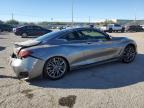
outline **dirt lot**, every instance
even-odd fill
[[[37,79],[27,82],[16,78],[14,73],[8,64],[8,58],[12,51],[12,46],[14,42],[28,40],[26,39],[22,39],[12,34],[2,33],[0,36],[0,108],[64,108],[62,107],[69,108],[127,108],[144,108],[144,33],[116,33],[110,34],[116,36],[126,36],[133,39],[137,42],[138,46],[138,54],[135,61],[130,64],[124,64],[117,62],[110,63],[89,68],[85,69],[78,70],[68,73],[63,79],[55,81],[39,79]]]

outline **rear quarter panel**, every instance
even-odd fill
[[[32,50],[33,54],[32,55],[45,61],[46,61],[50,58],[52,57],[59,56],[63,57],[68,61],[70,65],[75,63],[80,62],[83,60],[84,60],[83,52],[83,48],[81,47],[79,47],[71,45],[40,45],[42,46],[31,47],[33,48],[29,48],[27,49]]]

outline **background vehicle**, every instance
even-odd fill
[[[144,31],[144,28],[143,30],[142,26],[138,25],[129,25],[131,26],[127,26],[126,29],[127,32],[140,32]]]
[[[118,31],[123,32],[125,31],[125,28],[122,26],[118,24],[109,24],[107,25],[100,28],[100,29],[104,31],[112,33],[113,32],[120,32]]]
[[[61,30],[66,29],[66,27],[62,26],[58,28]]]
[[[62,77],[70,70],[71,70],[94,63],[103,63],[113,61],[120,60],[125,63],[129,63],[133,61],[135,58],[137,52],[136,48],[136,44],[134,41],[127,38],[121,37],[112,37],[107,34],[96,29],[86,28],[77,28],[73,29],[68,29],[55,32],[49,33],[36,39],[24,42],[19,43],[15,43],[15,47],[13,55],[12,53],[11,65],[16,73],[17,76],[21,78],[34,78],[42,74],[45,77],[47,77],[51,79],[58,79]]]
[[[11,32],[13,28],[11,25],[4,24],[0,24],[0,31],[3,32],[4,31]]]
[[[144,25],[140,25],[143,29],[144,31]]]
[[[49,30],[48,30],[39,26],[31,25],[28,26],[23,26],[15,28],[14,31],[15,35],[19,35],[23,37],[34,36],[40,36],[53,31]]]

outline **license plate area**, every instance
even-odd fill
[[[11,58],[17,58],[16,54],[13,53],[11,56]]]

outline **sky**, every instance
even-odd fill
[[[0,3],[0,20],[4,20],[4,21],[12,19],[12,12],[13,14],[13,18],[19,21],[35,22],[46,21],[71,21],[72,19],[72,3],[73,1],[74,11],[73,9],[74,15],[74,21],[77,22],[89,22],[89,20],[92,22],[105,19],[134,19],[136,15],[137,20],[138,19],[144,19],[144,0],[1,0]]]

